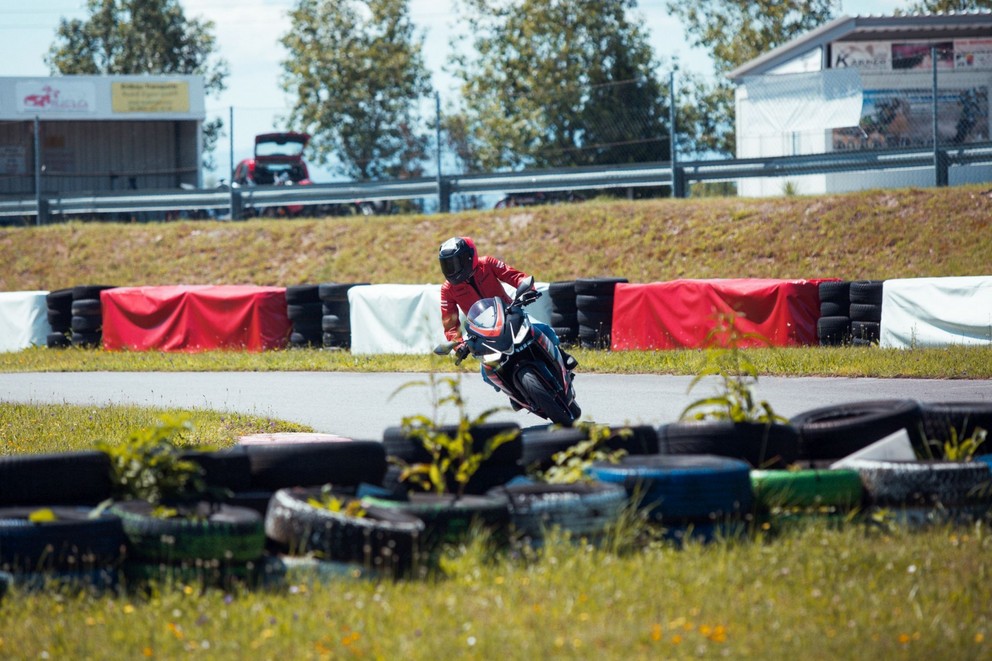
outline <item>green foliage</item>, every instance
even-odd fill
[[[296,127],[312,135],[311,147],[317,162],[337,166],[343,174],[360,179],[419,177],[428,139],[417,110],[430,93],[430,78],[421,53],[423,36],[417,35],[409,15],[409,0],[298,0],[290,15],[291,27],[280,41],[292,56],[283,63],[285,72],[282,82],[285,90],[296,97],[290,119]]]
[[[681,413],[680,418],[700,420],[711,419],[738,422],[760,422],[768,424],[785,421],[781,416],[776,415],[767,401],[755,402],[752,390],[758,379],[758,369],[742,352],[743,344],[756,342],[768,344],[766,339],[757,334],[742,332],[737,326],[737,316],[732,313],[718,315],[717,323],[707,336],[706,363],[689,385],[690,392],[705,376],[719,376],[722,388],[719,394],[693,401]]]
[[[585,422],[581,422],[575,426],[582,429],[588,434],[585,439],[552,456],[552,465],[545,470],[532,472],[532,477],[543,482],[557,484],[569,484],[592,480],[588,470],[594,463],[601,462],[618,463],[626,453],[624,449],[611,450],[605,446],[605,442],[614,435],[609,426]],[[624,429],[619,432],[620,437],[633,435],[631,429]]]
[[[681,2],[677,0],[665,0],[668,11],[680,20],[691,45],[710,50],[717,76],[715,83],[690,74],[684,84],[688,89],[679,103],[678,128],[681,142],[685,133],[685,149],[691,153],[704,153],[710,151],[729,156],[735,153],[735,116],[734,87],[724,76],[747,62],[829,21],[833,16],[836,3],[832,0],[702,0],[698,2]]]
[[[909,14],[918,13],[934,13],[967,12],[986,10],[992,9],[992,0],[919,0],[911,4],[904,12]],[[896,13],[903,13],[903,10],[896,10]]]
[[[494,169],[525,166],[544,167],[665,160],[668,156],[667,88],[655,78],[658,65],[633,12],[637,4],[631,0],[575,0],[569,3],[552,0],[461,0],[458,6],[462,27],[454,41],[454,51],[466,54],[456,57],[454,71],[462,83],[462,107],[447,124],[456,151],[469,169]],[[473,48],[463,48],[462,41],[470,41]]]
[[[717,74],[726,74],[741,65],[820,26],[833,18],[836,4],[833,0],[703,0],[690,3],[667,0],[666,7],[671,14],[680,19],[691,44],[711,51]]]
[[[53,73],[65,75],[74,74],[198,74],[204,77],[205,89],[209,94],[224,91],[228,68],[225,60],[214,57],[217,48],[213,22],[186,18],[179,0],[87,0],[86,7],[89,15],[87,19],[62,19],[46,59]],[[209,154],[219,138],[223,122],[217,119],[204,124],[204,154]],[[210,166],[209,156],[205,156],[205,165]]]
[[[128,500],[145,500],[154,504],[193,499],[205,490],[201,468],[194,462],[181,458],[184,435],[192,431],[192,427],[183,416],[162,416],[157,424],[134,430],[125,445],[116,445],[101,441],[96,442],[96,447],[109,455],[111,462],[111,476],[116,498]]]
[[[321,491],[320,497],[316,498],[312,497],[307,499],[307,503],[313,507],[343,514],[350,517],[357,518],[364,518],[367,514],[360,500],[352,498],[340,497],[332,492],[328,486],[324,486]]]
[[[472,433],[473,427],[484,424],[491,415],[503,409],[497,408],[489,409],[473,419],[468,417],[460,389],[460,377],[438,377],[431,372],[428,381],[417,381],[404,384],[397,392],[412,386],[426,386],[430,388],[435,402],[434,418],[422,415],[403,417],[402,424],[404,431],[412,438],[420,442],[430,455],[430,462],[405,466],[400,477],[401,481],[410,481],[425,490],[440,494],[449,493],[449,480],[455,484],[455,495],[461,497],[468,482],[481,466],[500,446],[517,438],[519,434],[518,428],[494,435],[485,441],[481,449],[477,449]],[[438,410],[447,405],[454,406],[458,414],[457,429],[453,435],[439,430]],[[438,387],[447,387],[448,393],[438,396]]]
[[[974,429],[971,435],[961,438],[957,429],[951,426],[948,440],[943,442],[928,439],[926,443],[927,448],[935,446],[941,447],[943,460],[965,462],[972,461],[987,438],[987,430],[979,427]]]

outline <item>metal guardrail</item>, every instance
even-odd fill
[[[336,204],[345,204],[366,200],[390,200],[438,197],[441,209],[448,209],[451,194],[481,194],[497,192],[525,192],[665,186],[686,190],[686,183],[760,177],[933,167],[938,181],[947,182],[947,168],[957,165],[992,164],[992,141],[951,149],[913,149],[837,152],[815,155],[724,160],[678,162],[674,168],[670,162],[464,175],[376,182],[317,184],[302,186],[267,186],[215,189],[136,191],[57,195],[42,197],[42,218],[52,213],[64,216],[126,212],[155,212],[212,210],[227,211],[233,208],[238,218],[245,207]],[[39,216],[38,201],[34,196],[0,197],[0,216]]]

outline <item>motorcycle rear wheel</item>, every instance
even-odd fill
[[[526,367],[521,369],[517,377],[518,385],[520,389],[537,414],[546,418],[552,422],[569,428],[575,420],[571,412],[562,406],[546,388],[532,367]]]

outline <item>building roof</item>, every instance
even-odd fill
[[[814,49],[836,41],[865,41],[928,40],[962,38],[989,38],[992,34],[992,12],[975,12],[882,16],[841,16],[736,68],[728,74],[728,78],[735,82],[744,77],[763,74]]]

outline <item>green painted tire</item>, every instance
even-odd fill
[[[852,509],[861,505],[864,494],[864,487],[858,472],[850,469],[821,470],[809,469],[796,471],[782,470],[753,470],[750,475],[753,490],[758,507],[765,509],[804,509],[825,508]]]
[[[227,505],[202,502],[177,508],[182,515],[168,518],[154,516],[154,505],[145,501],[125,501],[111,505],[110,512],[120,517],[133,558],[137,560],[173,563],[202,560],[216,560],[231,563],[255,561],[264,553],[265,535],[262,516],[254,510]]]

